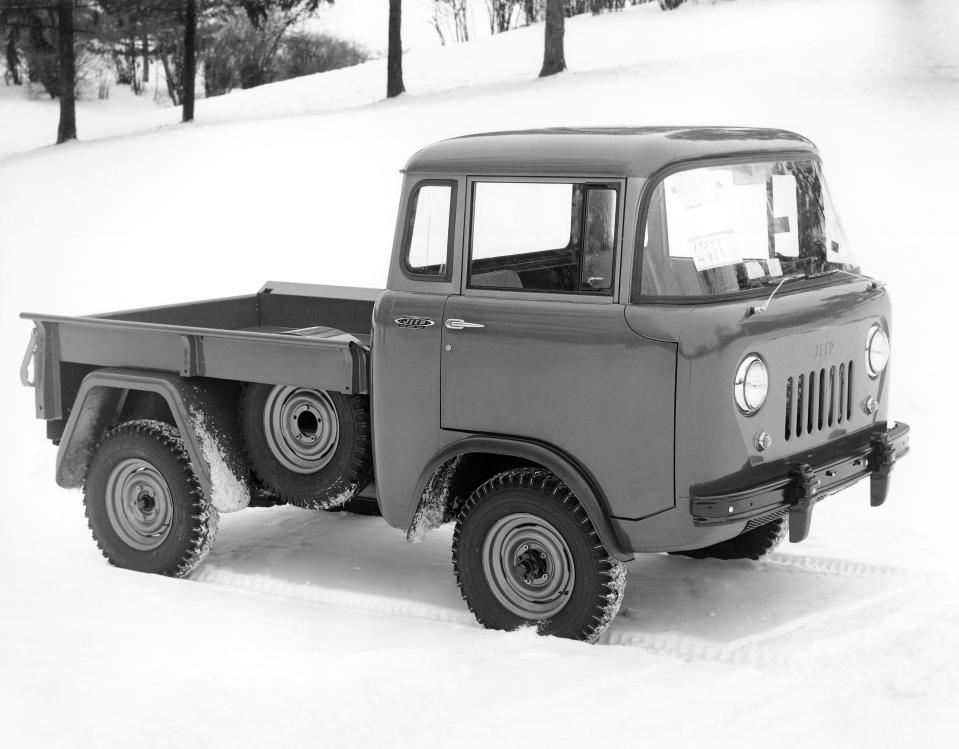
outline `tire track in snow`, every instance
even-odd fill
[[[934,575],[897,566],[866,563],[847,559],[775,553],[756,564],[759,568],[770,567],[791,571],[851,577],[870,577],[874,576],[905,577],[920,579],[932,579]]]
[[[810,674],[818,669],[807,648],[797,653],[785,640],[786,647],[770,645],[775,641],[807,628],[817,627],[884,602],[904,592],[899,587],[880,591],[849,604],[818,611],[789,621],[758,633],[723,642],[675,631],[648,632],[633,628],[637,625],[627,612],[599,639],[598,644],[638,648],[649,653],[691,661],[703,660],[766,670],[787,670],[798,675]],[[279,579],[268,575],[244,573],[207,563],[191,576],[191,580],[297,601],[399,617],[477,627],[474,617],[465,607],[461,610],[424,602]],[[883,576],[919,580],[933,577],[912,570],[886,565],[876,565],[841,559],[776,554],[759,565],[778,571],[833,575],[841,577]],[[809,644],[822,644],[828,637],[815,637]]]
[[[674,631],[650,633],[640,631],[619,629],[615,625],[600,638],[599,642],[606,645],[637,647],[652,654],[678,658],[687,661],[711,661],[724,664],[751,667],[763,670],[788,671],[800,675],[810,675],[822,669],[809,658],[809,647],[798,653],[785,652],[788,648],[770,646],[771,642],[806,628],[815,627],[883,603],[902,593],[898,588],[881,591],[848,605],[833,608],[793,619],[781,625],[756,634],[725,642],[718,642]],[[817,638],[806,644],[815,645],[829,638]]]
[[[317,585],[297,583],[257,574],[241,573],[206,563],[189,578],[198,582],[212,584],[316,604],[333,606],[358,611],[472,626],[478,626],[472,614],[466,609],[458,611],[432,604],[372,594],[360,593]]]

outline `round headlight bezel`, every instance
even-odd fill
[[[888,335],[880,324],[876,323],[869,328],[866,338],[865,355],[865,364],[867,373],[871,379],[877,378],[885,369],[888,364],[890,353],[890,345]],[[876,361],[881,356],[881,361]]]
[[[756,353],[751,353],[746,355],[740,363],[734,379],[733,392],[735,402],[741,413],[747,416],[751,416],[759,412],[767,400],[769,389],[769,383],[768,368],[763,358]],[[754,389],[757,382],[750,380],[757,375],[762,379],[762,396],[757,398]]]

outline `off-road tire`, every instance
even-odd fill
[[[788,535],[788,517],[784,516],[733,538],[700,549],[672,552],[670,554],[686,556],[698,559],[714,558],[724,560],[735,560],[746,559],[760,561],[770,555],[783,541]]]
[[[327,509],[346,504],[369,482],[372,475],[372,448],[368,399],[361,396],[348,396],[340,393],[303,390],[324,397],[332,407],[336,416],[337,441],[325,464],[310,472],[297,472],[285,466],[276,455],[276,436],[272,448],[263,417],[273,392],[282,386],[254,384],[245,388],[241,408],[243,435],[248,456],[253,469],[260,481],[287,503],[306,509]]]
[[[611,556],[601,541],[587,514],[572,491],[552,473],[541,469],[523,468],[500,473],[484,483],[472,493],[461,509],[455,525],[452,546],[453,569],[462,596],[480,624],[489,629],[512,630],[525,625],[534,625],[541,634],[594,642],[613,621],[622,603],[626,579],[626,566]],[[536,545],[536,534],[539,530],[562,541],[563,553],[541,556],[549,561],[545,568],[552,571],[554,584],[562,579],[563,558],[571,561],[566,603],[543,618],[532,615],[520,615],[502,602],[505,580],[512,574],[514,580],[520,566],[514,561],[512,573],[504,564],[497,565],[496,559],[514,558],[509,549],[521,551]],[[512,595],[523,595],[521,582],[516,580]],[[558,591],[554,601],[560,600],[562,591]],[[500,569],[498,578],[491,568]],[[516,523],[514,530],[503,531]]]
[[[180,577],[186,576],[200,564],[212,547],[218,524],[218,512],[203,495],[185,448],[177,430],[169,424],[152,420],[137,420],[124,423],[108,431],[99,445],[88,469],[84,489],[84,504],[86,516],[95,541],[105,557],[114,566],[137,571]],[[152,502],[153,510],[138,515],[133,504],[142,500]]]

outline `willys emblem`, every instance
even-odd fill
[[[401,328],[415,328],[420,329],[429,327],[435,324],[431,318],[426,317],[405,315],[395,319],[395,324]]]

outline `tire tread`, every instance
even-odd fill
[[[579,523],[592,551],[593,561],[601,577],[605,578],[601,586],[601,592],[593,602],[589,623],[583,626],[572,638],[594,643],[610,625],[621,607],[625,591],[626,569],[624,564],[610,555],[582,505],[568,486],[548,470],[527,467],[514,469],[497,474],[474,490],[461,508],[454,527],[452,549],[453,568],[460,594],[479,623],[488,626],[481,613],[472,606],[466,594],[460,568],[460,541],[464,523],[476,507],[491,493],[510,488],[523,488],[532,490],[562,505]]]
[[[175,460],[182,472],[182,477],[188,489],[191,502],[191,528],[189,541],[176,562],[158,573],[175,577],[186,577],[203,561],[211,549],[218,529],[219,513],[207,500],[203,494],[186,449],[177,429],[168,423],[150,419],[140,419],[123,423],[107,431],[96,448],[95,455],[105,445],[128,436],[144,437],[154,442],[168,452]],[[94,529],[85,485],[83,491],[83,504],[88,527],[101,554],[114,566],[121,566],[104,548]]]

